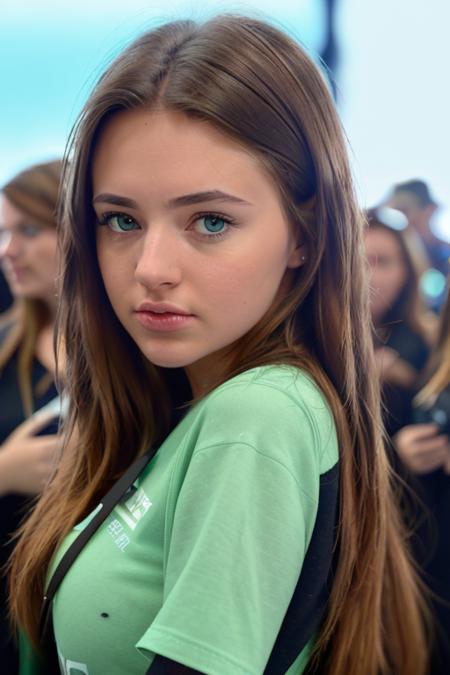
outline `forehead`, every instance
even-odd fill
[[[391,254],[402,253],[402,249],[397,237],[394,233],[382,227],[377,227],[376,225],[369,227],[366,231],[365,239],[366,243],[366,248],[370,251],[378,251],[381,253]]]
[[[217,183],[223,183],[230,189],[239,185],[242,189],[251,189],[255,181],[266,183],[266,187],[275,188],[274,182],[259,157],[245,145],[227,135],[208,122],[193,119],[180,112],[137,110],[119,113],[109,120],[102,130],[93,155],[92,177],[94,190],[103,190],[108,182],[108,190],[113,191],[117,182],[117,188],[133,189],[144,183],[149,191],[156,187],[170,187],[175,192],[199,188],[199,182],[203,188],[217,187]]]
[[[16,207],[4,193],[0,193],[0,226],[3,228],[22,224],[30,219],[31,216],[26,213],[22,210]]]

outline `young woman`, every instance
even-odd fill
[[[443,312],[438,346],[432,358],[431,368],[433,375],[415,399],[416,408],[410,419],[419,423],[407,425],[396,434],[394,442],[398,455],[409,472],[408,478],[412,487],[419,495],[421,503],[426,505],[425,517],[421,518],[414,540],[416,557],[422,569],[425,582],[430,586],[437,623],[433,648],[433,658],[431,672],[435,675],[446,675],[450,669],[450,541],[448,535],[450,520],[450,294]]]
[[[316,66],[291,39],[263,21],[223,15],[205,23],[175,22],[146,33],[121,54],[96,85],[76,128],[65,190],[63,245],[65,260],[60,327],[67,351],[67,379],[71,405],[66,447],[59,470],[25,528],[15,554],[11,577],[11,606],[16,622],[38,646],[43,590],[63,554],[88,523],[107,489],[146,448],[153,448],[153,460],[70,567],[53,601],[53,624],[62,673],[74,667],[90,675],[106,673],[301,673],[318,663],[323,672],[339,675],[389,673],[419,675],[426,671],[419,596],[391,494],[380,429],[378,390],[371,344],[360,216],[356,206],[343,136],[330,95]],[[279,628],[298,649],[287,666],[271,660]]]
[[[23,421],[57,395],[54,383],[55,367],[52,342],[56,309],[57,245],[55,212],[62,167],[61,160],[33,166],[15,176],[0,191],[0,252],[2,267],[15,301],[11,310],[0,319],[0,526],[0,562],[2,570],[12,550],[10,538],[23,518],[30,496],[39,493],[51,474],[55,452],[61,445],[59,437],[48,433],[37,436],[49,422],[48,416]],[[1,612],[0,661],[5,671],[12,674],[17,672],[17,659],[6,616],[6,579],[2,573],[0,602]]]
[[[371,289],[370,304],[375,336],[375,354],[382,382],[385,411],[384,420],[388,435],[392,435],[408,422],[412,399],[417,392],[417,383],[421,372],[426,364],[437,327],[434,315],[426,309],[419,292],[419,278],[415,263],[409,247],[409,242],[403,231],[394,228],[389,224],[395,216],[393,210],[385,208],[367,210],[366,217],[368,225],[365,234],[365,248],[370,270],[370,283]]]

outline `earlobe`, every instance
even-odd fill
[[[294,269],[300,267],[304,265],[307,259],[307,246],[304,244],[299,244],[294,248],[289,257],[287,264],[287,268]]]

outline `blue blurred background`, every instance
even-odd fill
[[[329,5],[335,5],[334,28],[335,44],[329,61],[333,68],[338,106],[348,137],[354,171],[362,206],[370,206],[384,198],[393,183],[413,178],[427,180],[435,199],[442,205],[433,224],[440,235],[450,241],[450,136],[449,132],[450,92],[446,67],[448,61],[447,44],[450,19],[450,2],[443,0],[347,0],[261,0],[255,2],[221,2],[213,0],[175,0],[171,2],[135,0],[118,1],[114,0],[8,0],[1,5],[0,24],[0,73],[2,96],[0,111],[0,184],[26,165],[62,154],[69,131],[90,89],[107,63],[127,42],[144,29],[161,21],[180,17],[199,18],[222,11],[251,12],[273,20],[299,38],[317,59],[329,45],[327,27]]]

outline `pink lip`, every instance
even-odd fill
[[[174,331],[184,327],[194,318],[194,315],[186,313],[185,311],[173,305],[165,303],[155,303],[143,302],[138,308],[135,313],[138,321],[145,328],[150,330],[163,332]]]
[[[144,301],[137,307],[137,312],[168,313],[181,315],[190,316],[190,314],[182,309],[174,305],[167,303],[155,303]]]
[[[10,273],[15,279],[20,280],[24,276],[26,271],[25,268],[17,267],[13,265],[7,265],[9,266],[5,266],[5,269],[6,273]]]

